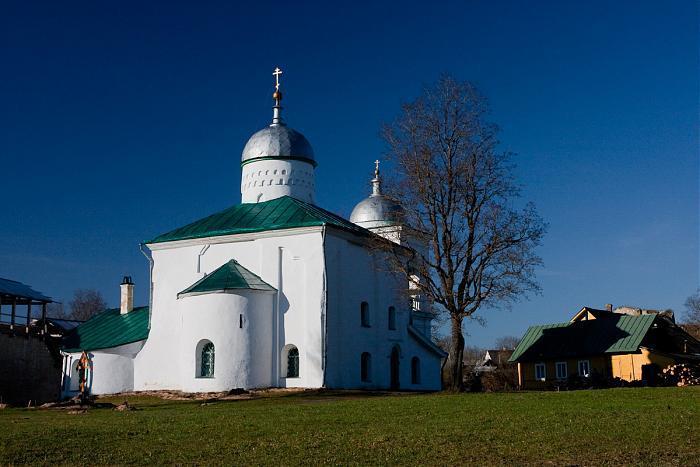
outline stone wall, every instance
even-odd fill
[[[39,404],[50,401],[57,401],[60,395],[61,375],[61,360],[57,347],[57,343],[51,339],[45,342],[43,338],[38,336],[14,335],[4,332],[0,332],[0,397],[4,403],[9,403],[15,405],[25,405],[31,400],[32,404]]]

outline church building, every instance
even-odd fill
[[[203,392],[272,387],[440,390],[441,359],[446,355],[430,339],[432,314],[419,295],[411,296],[406,278],[381,266],[381,255],[371,245],[379,236],[407,247],[410,240],[399,222],[400,208],[382,194],[378,162],[370,196],[359,203],[348,220],[315,205],[314,171],[319,161],[306,137],[283,122],[278,68],[272,123],[251,136],[242,152],[241,203],[150,239],[142,247],[150,266],[150,297],[148,306],[133,307],[133,282],[126,276],[121,285],[121,307],[101,312],[75,329],[66,339],[63,348],[63,395],[74,396],[79,388],[79,359],[85,351],[89,360],[85,381],[91,394],[108,394],[128,391],[173,390]]]

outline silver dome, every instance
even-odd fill
[[[371,181],[373,188],[372,194],[367,198],[356,205],[350,216],[350,221],[365,228],[369,229],[379,227],[383,227],[400,224],[403,211],[402,207],[381,193],[381,182],[379,174],[379,161],[375,161],[376,165],[375,170],[375,176]]]
[[[244,164],[255,159],[278,158],[285,159],[302,160],[311,163],[314,167],[317,165],[312,147],[304,135],[282,123],[275,123],[262,129],[251,136],[243,150],[241,163]]]
[[[365,228],[370,228],[390,226],[399,224],[402,214],[402,208],[385,196],[381,195],[373,195],[357,204],[353,210],[350,217],[350,221]]]

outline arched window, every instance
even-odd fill
[[[213,343],[205,340],[200,342],[198,345],[199,349],[198,356],[198,365],[199,367],[198,376],[202,378],[214,378],[215,348]]]
[[[420,361],[418,357],[413,357],[411,361],[411,380],[412,384],[420,384]]]
[[[361,382],[367,382],[371,381],[371,354],[367,352],[361,354]]]
[[[391,306],[390,306],[388,310],[388,329],[391,330],[396,330],[396,312],[395,307]]]
[[[298,378],[300,373],[299,349],[293,344],[288,344],[282,349],[280,363],[281,368],[280,371],[281,376],[287,378]]]
[[[299,350],[294,346],[290,346],[287,351],[287,365],[286,378],[295,378],[299,377]]]
[[[362,302],[361,305],[361,323],[362,327],[370,327],[370,325],[369,304],[366,302]]]

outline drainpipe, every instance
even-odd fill
[[[153,273],[154,261],[152,257],[152,253],[142,242],[140,245],[140,250],[149,262],[149,284],[150,282],[149,291],[149,312],[148,329],[151,330],[151,321],[153,310],[152,303],[153,305],[153,288],[154,290],[153,281]]]
[[[207,244],[201,250],[198,255],[197,260],[197,273],[201,273],[201,261],[202,257],[206,252],[209,248],[210,246],[211,245]]]
[[[283,277],[282,272],[284,247],[278,247],[278,271],[277,290],[275,308],[275,320],[274,341],[275,345],[274,352],[274,357],[273,359],[275,366],[273,374],[275,375],[275,387],[278,387],[280,383],[280,368],[281,364],[280,359],[280,354],[281,350],[280,343],[281,338],[280,331],[282,317],[280,307],[281,297],[283,285]]]
[[[324,224],[322,228],[322,247],[323,269],[323,279],[322,283],[323,289],[323,301],[321,309],[321,317],[323,330],[321,336],[322,358],[322,370],[323,374],[322,381],[322,387],[326,388],[327,362],[327,333],[328,329],[327,322],[328,292],[327,270],[325,241],[326,237],[326,225]]]

